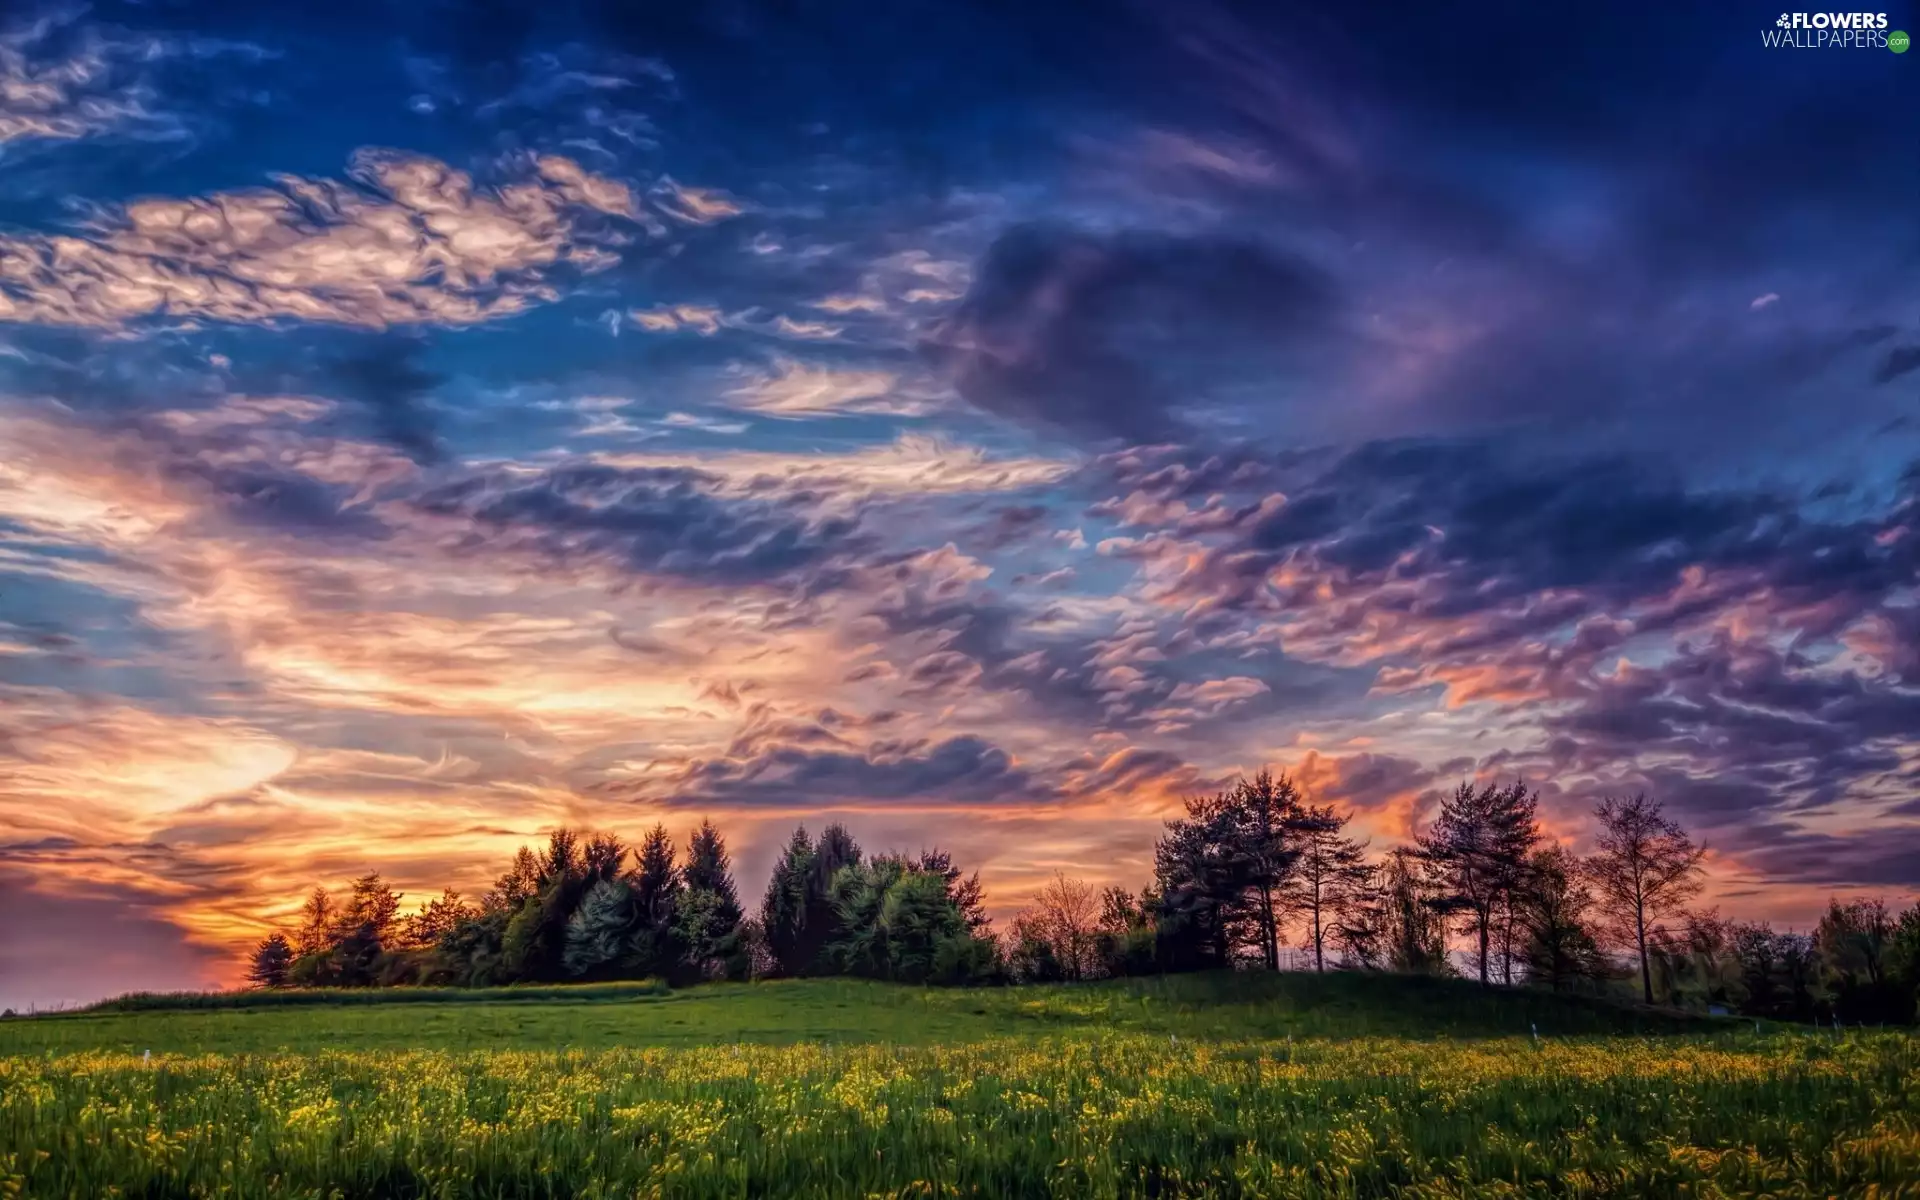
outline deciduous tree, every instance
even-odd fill
[[[1667,932],[1666,923],[1684,915],[1686,904],[1700,892],[1704,848],[1696,846],[1680,824],[1666,817],[1660,804],[1640,793],[1629,800],[1606,799],[1594,810],[1601,827],[1595,852],[1586,861],[1586,871],[1595,888],[1597,902],[1615,942],[1631,947],[1637,956],[1646,1004],[1654,999],[1649,954],[1650,943]]]

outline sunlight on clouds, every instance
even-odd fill
[[[929,410],[925,402],[898,395],[900,380],[892,371],[820,367],[785,358],[775,360],[772,371],[751,372],[746,380],[724,393],[729,402],[737,407],[771,416],[794,417],[865,413],[916,415]]]
[[[257,61],[272,55],[259,47],[204,38],[170,38],[90,27],[80,30],[68,48],[56,50],[56,44],[85,10],[55,9],[10,29],[0,29],[0,154],[9,142],[64,141],[111,136],[149,142],[182,142],[193,133],[186,117],[164,107],[152,73],[172,63],[228,57]]]
[[[0,762],[0,804],[14,830],[92,839],[105,830],[140,836],[170,815],[216,797],[243,792],[277,776],[295,762],[296,748],[278,737],[233,721],[161,714],[127,706],[77,705],[62,698],[13,690],[0,692],[15,714],[10,720],[11,755]]]
[[[623,216],[632,204],[626,185],[589,174],[569,159],[542,157],[531,174],[495,188],[478,187],[471,176],[433,159],[364,149],[351,162],[348,181],[283,176],[274,188],[218,193],[199,198],[138,200],[96,219],[78,235],[28,234],[0,237],[0,320],[104,328],[149,317],[198,318],[233,322],[314,321],[370,327],[421,323],[467,325],[512,314],[553,296],[552,271],[563,263],[585,273],[604,269],[618,260],[580,216],[582,210]]]
[[[79,454],[69,431],[56,423],[26,413],[0,408],[0,445],[8,449],[0,457],[0,515],[74,543],[120,546],[142,542],[192,511],[192,505],[170,495],[167,489],[149,480],[129,478],[115,471],[99,454]]]
[[[683,222],[698,225],[712,224],[746,211],[742,203],[722,190],[684,185],[665,175],[648,193],[655,206],[668,215]]]
[[[902,435],[894,442],[835,453],[734,450],[710,453],[669,451],[596,454],[593,460],[625,468],[686,467],[708,472],[732,487],[744,487],[766,477],[794,487],[838,483],[888,493],[943,494],[1016,490],[1058,482],[1074,468],[1070,460],[1038,457],[994,457],[981,448],[915,435]]]

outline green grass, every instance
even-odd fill
[[[132,992],[76,1010],[82,1014],[155,1011],[218,1010],[314,1006],[386,1005],[420,1003],[517,1003],[558,1000],[607,1002],[667,993],[666,984],[652,980],[593,984],[557,985],[522,985],[486,988],[422,987],[367,989],[300,989],[211,992]]]
[[[1912,1195],[1920,1178],[1920,1042],[1907,1035],[1768,1029],[1415,979],[1236,975],[991,991],[929,990],[833,979],[625,994],[594,988],[535,1003],[312,1001],[73,1014],[0,1022],[0,1197],[576,1198],[822,1196],[1821,1196]]]
[[[247,1053],[328,1049],[555,1049],[798,1042],[950,1044],[1029,1035],[1125,1031],[1210,1039],[1385,1036],[1415,1038],[1541,1034],[1672,1032],[1709,1025],[1682,1017],[1530,992],[1484,992],[1472,983],[1387,976],[1240,973],[1007,989],[908,988],[845,978],[705,986],[671,993],[650,984],[458,991],[438,989],[349,992],[237,993],[216,998],[144,996],[82,1012],[0,1022],[0,1055],[108,1049],[137,1053]]]

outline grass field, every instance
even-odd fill
[[[656,992],[603,990],[501,1003],[447,995],[436,1001],[106,1012],[0,1022],[0,1195],[422,1197],[1235,1195],[1240,1196],[1719,1195],[1848,1196],[1920,1194],[1920,1047],[1908,1034],[1793,1031],[1695,1023],[1530,995],[1482,996],[1469,986],[1396,979],[1235,976],[1001,991],[919,990],[834,980]]]

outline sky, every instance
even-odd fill
[[[1180,801],[1268,765],[1353,813],[1376,851],[1406,840],[1461,781],[1528,780],[1551,838],[1584,848],[1598,798],[1647,791],[1710,847],[1711,901],[1726,915],[1807,927],[1829,898],[1920,888],[1920,166],[1920,54],[1762,45],[1780,13],[1750,5],[1480,6],[741,0],[663,7],[602,0],[0,3],[0,1004],[24,1008],[236,981],[245,948],[289,920],[305,891],[379,869],[416,903],[445,885],[481,892],[515,849],[561,823],[624,833],[719,823],[750,901],[794,825],[844,821],[867,849],[942,847],[981,875],[1002,918],[1056,871],[1137,888]]]

